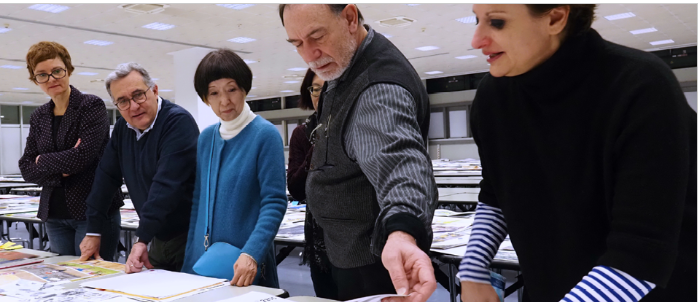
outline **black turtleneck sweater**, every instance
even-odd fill
[[[483,168],[480,201],[501,209],[525,279],[525,288],[532,301],[560,301],[594,266],[603,265],[618,269],[634,277],[658,285],[641,301],[696,301],[696,114],[688,105],[677,80],[667,65],[652,54],[610,43],[591,30],[588,34],[567,39],[553,56],[532,70],[520,76],[495,78],[489,75],[482,80],[472,107],[471,117],[473,136],[478,146]]]

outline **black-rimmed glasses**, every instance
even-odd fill
[[[67,71],[65,69],[61,68],[57,68],[53,70],[52,70],[50,74],[44,73],[37,74],[33,77],[37,83],[42,84],[47,82],[50,80],[50,76],[57,80],[63,78],[67,75]]]
[[[309,86],[307,89],[310,93],[312,97],[320,97],[322,89],[322,87],[313,86]]]
[[[131,100],[132,100],[137,104],[141,104],[147,100],[147,96],[146,95],[147,91],[151,89],[152,88],[149,88],[145,91],[138,91],[134,93],[133,93],[131,98],[121,98],[115,101],[114,104],[119,110],[124,111],[129,109],[130,108]]]

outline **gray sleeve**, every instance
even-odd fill
[[[430,245],[432,237],[431,224],[437,203],[437,193],[432,166],[417,120],[415,100],[407,90],[400,86],[392,84],[377,84],[368,88],[360,95],[345,135],[345,145],[348,155],[357,162],[375,189],[380,208],[380,212],[376,222],[372,245],[375,252],[382,251],[387,236],[385,223],[395,214],[411,214],[420,220],[424,229],[426,248]]]

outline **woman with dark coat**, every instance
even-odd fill
[[[491,285],[487,269],[501,242],[508,233],[517,254],[524,279],[525,301],[696,301],[696,113],[689,106],[677,80],[669,66],[653,54],[605,41],[592,27],[595,4],[556,5],[472,5],[478,21],[472,44],[473,48],[481,49],[490,64],[490,73],[480,83],[471,109],[471,126],[483,165],[483,178],[472,232],[460,269],[463,301],[499,301]]]
[[[109,138],[109,117],[103,100],[95,95],[85,94],[69,84],[69,79],[74,69],[68,51],[60,44],[53,42],[40,42],[30,47],[26,60],[30,80],[40,87],[52,100],[35,110],[30,117],[30,128],[23,156],[19,159],[19,167],[25,180],[42,186],[38,216],[45,224],[49,239],[51,251],[63,255],[81,255],[79,246],[86,233],[85,200],[90,192],[97,166]],[[119,210],[123,203],[123,195],[119,189],[113,193],[111,209],[104,225],[100,249],[96,256],[112,262],[119,238],[121,220]]]

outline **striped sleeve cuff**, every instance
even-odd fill
[[[581,280],[561,301],[568,302],[604,302],[608,301],[621,302],[637,302],[650,292],[655,286],[655,284],[645,281],[637,279],[619,270],[606,266],[595,266],[592,271]]]
[[[501,209],[487,205],[483,203],[478,203],[470,237],[465,254],[460,264],[458,276],[461,281],[467,281],[490,284],[490,274],[488,268],[500,245],[507,235],[507,227]]]

